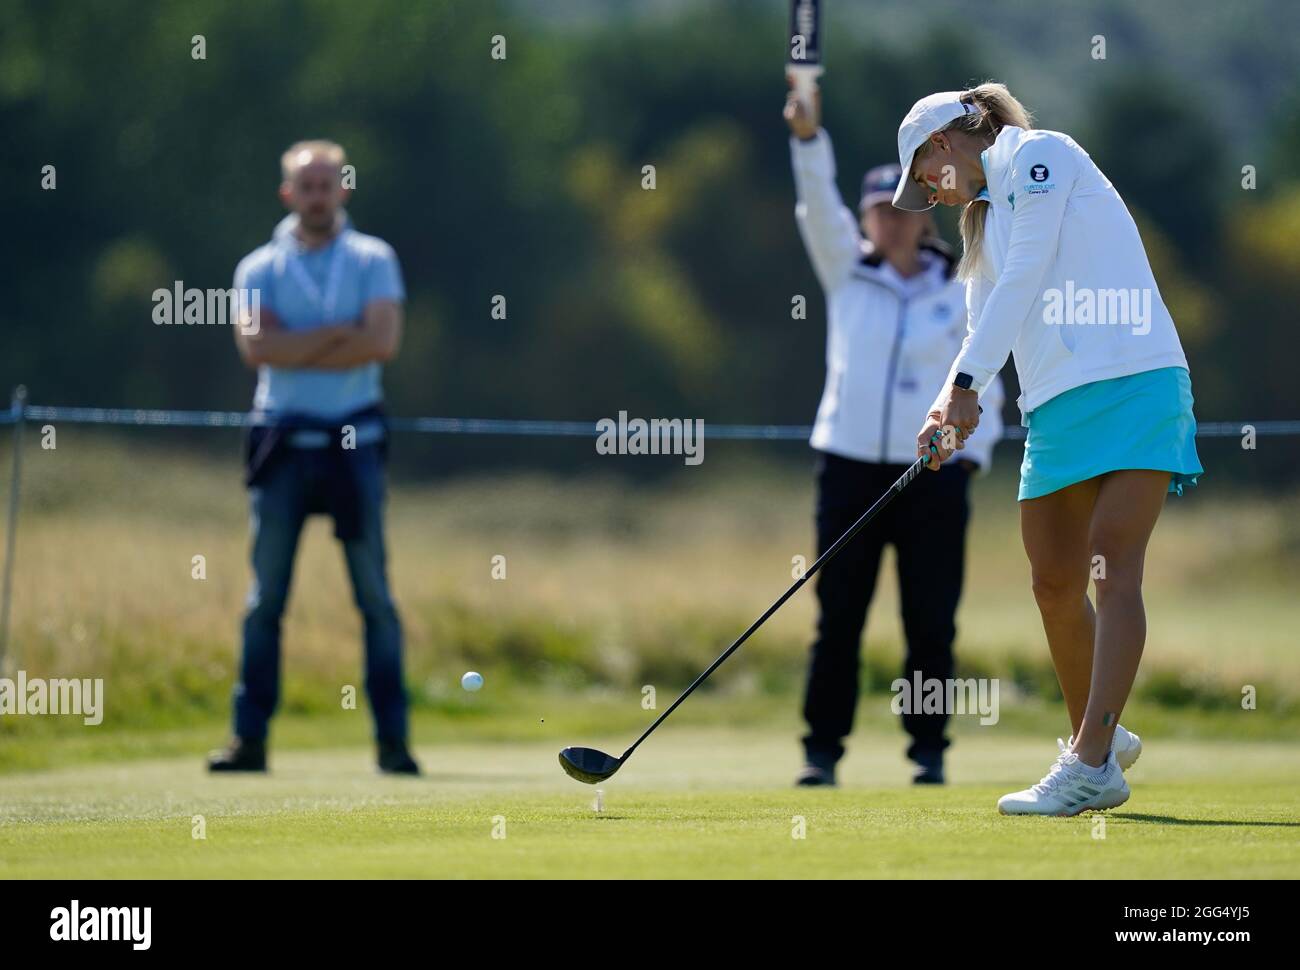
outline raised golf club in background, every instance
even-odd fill
[[[623,765],[642,742],[702,683],[726,660],[770,617],[789,599],[829,560],[861,530],[924,469],[930,457],[919,457],[864,514],[810,566],[804,574],[774,603],[673,702],[619,758],[591,748],[567,747],[559,753],[560,764],[571,777],[589,784],[595,784],[610,777]],[[936,431],[933,440],[940,434]]]
[[[787,73],[792,79],[797,96],[807,110],[811,111],[818,79],[824,71],[821,62],[821,31],[820,0],[790,0],[790,20],[788,32]]]

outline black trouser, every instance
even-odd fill
[[[911,681],[915,670],[925,679],[952,677],[956,611],[962,588],[969,471],[953,463],[935,472],[924,471],[861,532],[821,569],[815,582],[820,609],[817,640],[813,643],[803,713],[811,731],[803,739],[809,761],[835,762],[844,754],[843,739],[851,733],[859,691],[860,643],[885,544],[895,545],[906,653],[902,676]],[[844,533],[904,472],[906,465],[866,463],[822,453],[818,467],[818,500],[816,516],[819,555]],[[940,754],[949,745],[945,735],[947,713],[903,715],[903,726],[912,738],[907,754],[913,759]]]

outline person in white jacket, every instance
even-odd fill
[[[1113,185],[1072,137],[1033,128],[1029,114],[1002,84],[986,83],[969,90],[937,93],[917,102],[898,129],[900,166],[909,174],[900,183],[893,203],[902,210],[923,211],[937,204],[962,206],[963,256],[958,275],[970,280],[969,331],[921,428],[916,454],[932,456],[931,468],[984,435],[978,404],[1011,352],[1021,387],[1022,423],[1028,428],[1019,495],[1023,541],[1031,565],[1032,585],[1074,732],[1042,782],[998,801],[1001,813],[1067,815],[1121,805],[1130,795],[1123,773],[1141,751],[1140,739],[1117,724],[1136,675],[1147,632],[1141,585],[1147,543],[1169,492],[1180,494],[1204,472],[1196,453],[1190,377],[1176,329],[1159,292],[1134,221]],[[1096,609],[1087,596],[1090,577],[1096,585]]]
[[[954,279],[955,259],[936,237],[932,216],[901,212],[890,205],[902,171],[897,165],[880,166],[866,173],[857,217],[841,201],[830,138],[819,126],[819,95],[809,107],[792,96],[786,106],[797,197],[796,220],[828,305],[826,382],[810,443],[819,454],[816,521],[819,553],[836,541],[915,459],[915,416],[946,372],[966,332],[963,285]],[[803,741],[806,763],[797,780],[800,785],[831,785],[853,723],[858,697],[861,638],[885,545],[895,546],[906,651],[903,676],[907,683],[952,677],[955,616],[962,588],[969,479],[976,468],[988,469],[997,434],[1002,390],[993,376],[986,397],[985,425],[994,429],[946,463],[938,475],[917,481],[821,570],[816,584],[819,612],[817,637],[812,647],[803,711],[809,730]],[[942,783],[947,714],[908,709],[902,714],[917,783]],[[948,540],[936,551],[933,536]]]

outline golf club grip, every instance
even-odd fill
[[[917,458],[900,477],[855,523],[820,556],[813,563],[797,581],[752,624],[741,636],[692,682],[622,755],[620,763],[626,760],[645,739],[702,683],[724,662],[826,563],[846,544],[850,541],[898,494],[926,467],[930,457],[923,456]]]

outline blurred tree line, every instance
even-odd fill
[[[824,305],[796,232],[783,105],[784,0],[663,5],[585,4],[556,5],[392,0],[235,0],[223,3],[26,1],[0,11],[0,117],[5,216],[2,387],[25,381],[40,404],[238,409],[249,405],[254,377],[240,366],[226,327],[155,327],[150,294],[161,286],[228,287],[236,261],[267,238],[282,213],[275,195],[280,152],[298,138],[329,137],[344,143],[357,170],[353,221],[396,246],[410,291],[404,352],[385,377],[395,414],[592,419],[615,414],[704,417],[708,421],[810,423],[824,376]],[[1110,50],[1133,48],[1113,66],[1089,62],[1087,36],[1078,37],[1075,62],[1039,63],[1052,18],[1018,21],[1016,44],[993,45],[939,16],[905,40],[837,27],[829,8],[824,121],[835,139],[843,196],[853,204],[862,170],[894,157],[897,120],[920,94],[994,77],[1036,109],[1035,87],[1051,81],[1053,106],[1069,86],[1068,108],[1037,123],[1073,133],[1112,179],[1138,219],[1191,360],[1201,420],[1295,417],[1289,343],[1300,291],[1300,88],[1269,92],[1243,106],[1254,136],[1240,138],[1241,113],[1226,117],[1184,79],[1140,55],[1144,31],[1122,18],[1108,22]],[[792,295],[810,297],[809,320],[791,321]],[[44,165],[56,166],[57,189],[41,188]],[[492,319],[491,299],[506,297],[507,319]],[[1243,189],[1243,165],[1256,166],[1257,188]],[[642,189],[644,165],[656,166],[656,189]],[[505,37],[505,59],[491,58],[493,36]],[[193,37],[203,35],[206,58],[193,59]],[[1035,6],[995,4],[997,17]]]

